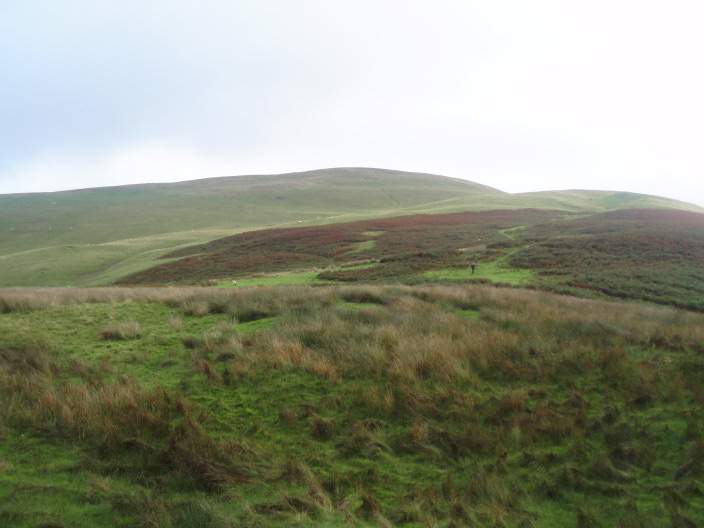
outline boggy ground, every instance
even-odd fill
[[[255,288],[232,291],[192,288],[0,290],[0,523],[4,526],[423,526],[698,526],[704,522],[704,315],[674,309],[585,300],[532,291],[472,286],[338,286],[320,287]]]

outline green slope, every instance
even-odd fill
[[[549,191],[519,194],[515,196],[524,202],[526,208],[530,202],[536,203],[535,207],[564,210],[602,212],[623,209],[676,209],[694,212],[704,212],[704,208],[688,203],[661,197],[636,193],[609,191],[567,190],[563,191]]]
[[[21,251],[54,245],[99,243],[192,230],[236,229],[315,220],[320,216],[329,219],[395,213],[406,208],[423,207],[455,197],[471,198],[477,195],[502,195],[500,191],[461,180],[428,175],[366,169],[334,169],[275,176],[224,177],[171,184],[150,184],[60,192],[0,196],[0,251]]]
[[[111,283],[121,276],[151,266],[159,256],[182,246],[205,242],[239,232],[276,226],[308,225],[411,214],[532,207],[578,211],[598,211],[629,207],[658,207],[701,210],[690,204],[626,193],[577,191],[553,193],[531,193],[511,195],[493,188],[462,180],[426,174],[362,168],[341,168],[280,175],[227,177],[168,184],[152,184],[47,193],[0,195],[0,286],[25,286]]]

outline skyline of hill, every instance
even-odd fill
[[[502,190],[500,183],[495,187],[485,184],[478,183],[466,178],[447,176],[441,174],[424,172],[368,167],[332,167],[328,168],[304,170],[287,173],[264,173],[214,176],[184,180],[175,180],[167,182],[142,182],[119,185],[102,185],[79,187],[72,187],[49,191],[33,191],[0,193],[0,197],[63,194],[145,187],[159,187],[163,188],[175,186],[190,187],[219,187],[218,182],[224,182],[235,179],[241,180],[250,179],[261,180],[284,179],[291,179],[301,176],[323,175],[327,177],[334,173],[341,175],[346,174],[357,175],[361,172],[370,173],[384,173],[386,177],[393,175],[400,175],[404,176],[413,175],[434,177],[466,183],[484,190],[489,194],[496,193],[512,196],[518,196],[552,194],[557,194],[567,197],[574,194],[589,193],[623,195],[631,195],[639,200],[643,198],[667,202],[673,202],[681,204],[681,208],[688,209],[692,207],[699,210],[703,210],[704,206],[677,198],[672,198],[655,194],[643,193],[621,189],[569,187],[547,190],[528,190],[512,192]],[[307,177],[311,182],[313,178]]]

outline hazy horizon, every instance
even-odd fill
[[[430,2],[313,0],[305,3],[208,0],[196,5],[189,2],[48,2],[29,0],[0,6],[0,65],[6,73],[0,88],[0,194],[41,192],[246,175],[282,174],[332,167],[374,167],[460,178],[511,193],[572,189],[624,191],[665,197],[704,206],[704,160],[699,152],[704,141],[704,73],[698,68],[704,36],[699,27],[704,5],[690,0],[676,0],[667,4],[627,1],[575,4],[546,0],[528,3],[512,0],[483,3],[448,0]]]

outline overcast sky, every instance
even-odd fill
[[[704,7],[702,0],[635,1],[495,0],[168,0],[3,0],[0,4],[0,193],[47,191],[146,182],[164,182],[227,175],[272,174],[331,167],[360,166],[425,172],[463,178],[511,192],[581,188],[620,190],[667,196],[704,206]]]

